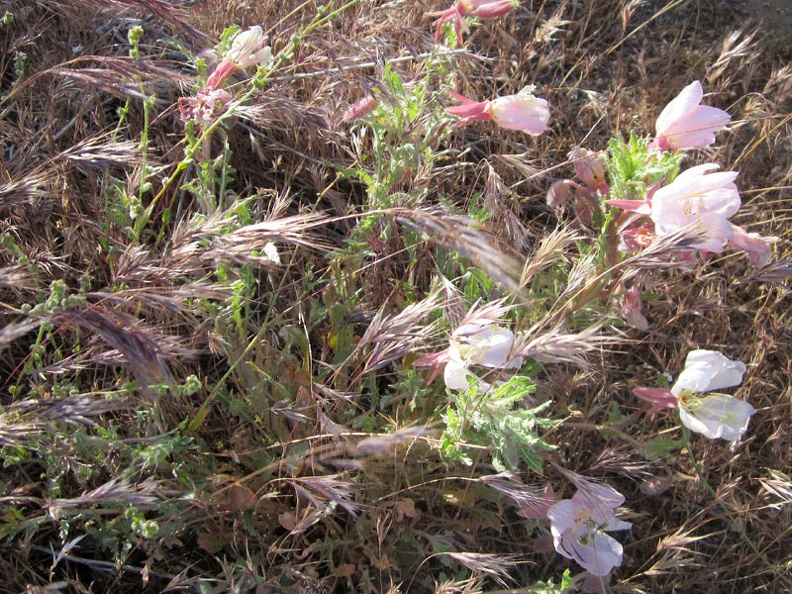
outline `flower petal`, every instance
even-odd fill
[[[732,361],[720,353],[715,351],[701,349],[691,351],[686,358],[685,368],[672,388],[672,393],[677,397],[683,389],[695,392],[704,392],[718,390],[739,385],[742,381],[746,368],[745,364],[739,361]]]
[[[695,400],[685,407],[680,408],[680,418],[683,424],[692,431],[700,433],[711,439],[720,438],[730,441],[737,441],[747,429],[751,417],[755,411],[754,407],[748,403],[724,394],[717,394]]]
[[[547,130],[547,125],[550,115],[549,108],[546,100],[538,98],[529,94],[518,94],[496,98],[491,103],[492,119],[503,128],[522,131],[532,135],[538,135]]]

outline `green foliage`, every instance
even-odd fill
[[[525,591],[537,594],[566,594],[579,591],[575,584],[568,568],[563,574],[559,583],[557,583],[553,580],[539,581],[528,587]]]
[[[640,137],[631,132],[628,141],[617,135],[610,140],[605,164],[610,190],[609,199],[628,200],[644,200],[649,187],[660,182],[669,183],[675,178],[685,157],[684,153],[663,151],[649,148],[650,137]]]
[[[483,446],[491,452],[493,465],[500,471],[505,470],[518,471],[523,463],[536,472],[542,473],[542,454],[554,450],[554,446],[544,441],[536,431],[557,426],[561,422],[542,416],[552,403],[547,402],[533,408],[526,408],[519,405],[535,392],[535,386],[528,377],[514,376],[504,383],[494,386],[483,394],[479,394],[479,388],[475,379],[471,379],[471,385],[466,391],[454,393],[452,402],[443,414],[445,429],[440,450],[448,457],[469,466],[472,462],[469,446]]]
[[[442,76],[446,69],[441,60],[427,62],[425,76],[408,84],[404,83],[396,70],[386,63],[383,72],[383,81],[388,93],[387,98],[374,93],[378,100],[377,107],[352,129],[357,132],[359,151],[357,168],[338,168],[344,177],[356,177],[366,185],[368,192],[368,205],[372,210],[394,205],[391,199],[400,197],[397,191],[409,189],[408,181],[417,174],[430,172],[437,155],[432,146],[444,136],[447,118],[444,114],[437,99],[440,92],[432,90],[432,82],[437,75]],[[407,195],[410,202],[414,203],[421,198],[424,192],[416,191]],[[370,152],[365,150],[363,145],[370,142]],[[437,67],[438,72],[433,72],[432,67]]]

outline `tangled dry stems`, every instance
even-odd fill
[[[496,476],[483,447],[470,467],[450,465],[436,455],[440,429],[424,422],[445,396],[435,383],[398,376],[395,367],[443,343],[431,313],[442,303],[442,321],[463,322],[469,306],[443,273],[438,251],[456,252],[497,282],[488,290],[517,294],[517,321],[538,333],[519,348],[548,364],[537,373],[537,400],[552,399],[568,420],[543,436],[560,447],[552,457],[566,468],[606,478],[625,494],[632,529],[614,592],[784,592],[789,585],[790,443],[789,199],[792,179],[789,48],[765,39],[734,12],[712,2],[527,2],[503,19],[474,29],[468,50],[452,55],[460,94],[487,99],[533,83],[553,107],[551,130],[538,140],[477,125],[456,131],[431,171],[405,171],[394,188],[405,195],[424,188],[422,200],[384,209],[379,221],[354,239],[369,249],[344,249],[368,209],[365,187],[336,175],[368,149],[365,138],[356,146],[340,113],[374,89],[384,94],[383,59],[406,81],[422,78],[433,45],[425,11],[442,8],[434,3],[362,2],[301,43],[293,59],[214,138],[208,153],[218,157],[227,138],[234,177],[216,210],[200,218],[200,197],[178,188],[200,175],[195,163],[154,203],[154,195],[182,160],[184,129],[174,105],[198,79],[186,56],[208,48],[226,25],[264,24],[276,52],[316,11],[308,4],[203,2],[180,9],[162,0],[56,2],[8,3],[14,19],[3,26],[2,137],[0,308],[1,443],[8,455],[0,479],[0,503],[16,536],[0,541],[0,591],[187,591],[201,583],[222,589],[301,592],[494,591],[559,576],[566,562],[552,555],[540,528],[528,538],[520,511],[540,498],[539,481],[565,490],[563,476]],[[773,264],[748,272],[739,256],[728,253],[687,274],[658,269],[659,254],[623,265],[624,270],[655,267],[659,290],[644,312],[654,325],[649,334],[630,330],[616,344],[587,330],[583,318],[569,331],[559,322],[585,305],[588,263],[579,259],[577,230],[543,206],[551,182],[571,174],[567,154],[576,143],[598,151],[615,130],[649,131],[663,104],[694,77],[704,80],[713,104],[731,111],[735,123],[723,143],[698,155],[739,171],[744,204],[736,223],[781,238]],[[724,350],[750,367],[739,393],[759,410],[739,448],[694,439],[692,451],[669,449],[679,430],[670,420],[643,416],[629,389],[682,366],[686,350],[702,346]],[[154,207],[150,225],[135,237],[125,211],[138,195]],[[126,30],[143,22],[142,57],[130,58]],[[146,120],[143,98],[156,94],[145,160],[139,147]],[[566,286],[538,286],[555,267],[569,268]],[[481,192],[486,224],[461,214]],[[268,242],[278,246],[279,263],[261,251]],[[155,538],[144,537],[150,520],[160,525]],[[46,301],[58,281],[64,299]]]

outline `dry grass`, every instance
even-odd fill
[[[0,576],[0,592],[515,592],[580,568],[553,552],[549,530],[532,511],[573,490],[561,467],[608,482],[625,495],[624,561],[607,587],[614,592],[788,592],[792,587],[792,498],[790,228],[792,205],[792,49],[725,3],[712,1],[524,0],[510,15],[474,25],[463,50],[447,53],[436,68],[431,21],[423,12],[447,8],[437,2],[360,2],[300,41],[290,59],[211,135],[201,154],[184,167],[186,141],[176,102],[201,84],[192,58],[213,46],[226,26],[262,25],[276,53],[316,15],[317,3],[204,0],[184,7],[162,0],[9,1],[2,7],[14,16],[0,28],[0,236]],[[714,147],[691,153],[686,165],[709,160],[738,171],[743,206],[734,223],[779,238],[771,264],[754,271],[738,253],[726,252],[686,272],[663,266],[674,240],[597,275],[582,246],[590,237],[571,212],[550,210],[544,200],[551,183],[574,175],[567,153],[576,145],[602,151],[615,133],[649,134],[663,105],[694,78],[702,80],[710,104],[730,111],[734,122]],[[531,407],[552,399],[551,417],[565,421],[540,433],[554,449],[544,472],[497,473],[487,443],[469,443],[469,466],[442,455],[442,413],[450,402],[442,383],[413,361],[447,346],[448,331],[472,316],[509,319],[536,386]],[[484,100],[533,84],[552,109],[550,131],[536,138],[481,123],[447,133],[425,105],[389,147],[429,145],[433,153],[401,161],[381,201],[349,169],[375,167],[368,158],[377,140],[341,117],[351,105],[374,91],[385,103],[399,101],[386,82],[386,60],[406,84],[427,84],[432,93],[451,81],[459,93]],[[758,409],[738,446],[697,436],[687,443],[670,413],[645,416],[631,389],[655,385],[661,372],[679,373],[689,349],[717,349],[749,366],[737,395]],[[607,314],[611,277],[631,278],[640,270],[654,279],[654,296],[643,303],[650,331],[625,328]],[[130,57],[129,28],[144,26],[138,57]],[[252,71],[237,73],[232,90],[241,97]],[[212,161],[228,179],[202,177]]]

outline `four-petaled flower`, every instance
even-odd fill
[[[621,565],[623,554],[623,546],[605,532],[629,529],[632,525],[615,517],[614,510],[624,502],[624,496],[608,485],[591,482],[579,477],[576,483],[579,489],[571,499],[558,501],[547,511],[547,516],[550,521],[555,550],[566,558],[573,559],[593,575],[600,576],[608,575],[613,568]]]
[[[484,19],[493,18],[505,15],[514,9],[519,4],[514,0],[457,0],[451,7],[445,10],[425,13],[429,17],[440,17],[432,23],[436,25],[435,42],[439,42],[442,24],[453,19],[457,38],[461,42],[463,38],[462,31],[469,31],[463,17],[476,17]]]
[[[704,95],[700,81],[695,81],[683,89],[662,111],[656,122],[656,137],[652,144],[663,150],[679,150],[706,147],[715,142],[715,133],[725,127],[731,119],[729,113],[717,108],[699,105]]]
[[[496,369],[506,369],[519,368],[523,362],[521,357],[513,356],[511,352],[515,338],[514,334],[508,329],[472,323],[461,326],[455,330],[450,339],[450,345],[447,351],[447,361],[444,371],[444,379],[446,386],[452,389],[465,390],[469,387],[468,378],[477,378],[479,383],[479,388],[482,392],[488,389],[489,385],[470,372],[468,368],[475,365]]]
[[[667,408],[679,408],[681,422],[689,429],[712,439],[720,438],[733,442],[737,441],[746,430],[751,417],[755,411],[753,405],[721,393],[705,394],[713,391],[740,385],[747,367],[741,362],[731,360],[716,351],[704,350],[694,350],[688,354],[684,369],[670,390],[659,388],[638,388],[634,390],[635,395],[654,404],[652,410]]]
[[[708,163],[693,167],[679,174],[672,183],[658,189],[651,198],[651,218],[655,226],[655,232],[659,237],[672,234],[689,225],[696,225],[704,240],[692,246],[702,250],[720,253],[733,236],[733,228],[728,219],[738,211],[741,205],[739,193],[734,181],[738,173],[731,171],[707,173],[712,170],[717,169],[717,165]]]
[[[452,91],[448,92],[463,105],[446,108],[449,114],[464,118],[453,126],[460,127],[474,121],[493,121],[500,126],[507,129],[522,131],[532,135],[538,135],[547,130],[547,125],[550,115],[549,108],[546,100],[536,97],[529,93],[520,93],[480,102],[472,100]]]

